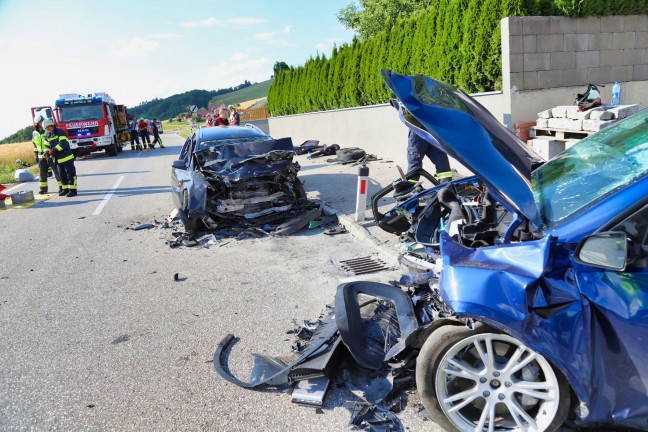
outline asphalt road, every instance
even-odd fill
[[[322,413],[292,403],[287,393],[245,390],[218,378],[211,363],[215,346],[230,331],[242,339],[231,352],[233,373],[246,380],[254,352],[283,357],[290,355],[292,320],[316,319],[333,299],[337,285],[348,276],[338,267],[338,260],[370,255],[374,250],[351,235],[326,236],[318,232],[305,232],[291,237],[221,242],[208,248],[171,249],[164,242],[173,236],[168,229],[128,230],[137,222],[163,221],[173,207],[169,187],[171,162],[179,152],[183,140],[174,135],[163,134],[167,149],[155,149],[148,153],[125,151],[113,158],[101,153],[77,160],[79,195],[73,198],[51,195],[28,207],[0,210],[0,256],[0,430],[58,430],[143,430],[322,431],[347,430],[350,416],[343,403],[356,398],[341,386],[330,390]],[[417,416],[417,396],[413,393],[400,417],[409,431],[440,431],[436,425]],[[36,182],[13,189],[37,189]],[[173,281],[173,274],[179,273],[181,281]],[[381,275],[378,280],[387,280],[391,275]]]

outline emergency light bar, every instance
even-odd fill
[[[58,99],[56,100],[56,104],[60,104],[66,102],[71,102],[94,101],[105,102],[111,104],[115,103],[113,99],[107,93],[103,92],[98,92],[93,94],[89,94],[86,96],[79,94],[60,94]]]

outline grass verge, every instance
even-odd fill
[[[33,174],[38,173],[38,168],[35,164],[33,149],[33,144],[30,142],[21,142],[23,143],[6,144],[0,145],[0,183],[3,184],[14,183],[14,170],[24,167],[16,163],[16,160],[20,160],[24,162],[33,165],[27,169]]]

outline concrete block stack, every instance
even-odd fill
[[[559,106],[540,112],[535,126],[532,130],[533,139],[528,142],[539,155],[548,160],[585,137],[637,112],[638,112],[638,104],[633,105],[605,106],[595,108],[585,111],[579,111],[577,106],[573,105],[565,106]]]

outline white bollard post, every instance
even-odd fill
[[[356,222],[363,221],[365,218],[366,205],[367,201],[367,196],[369,168],[365,164],[359,168],[358,173],[358,182],[356,202],[356,214],[355,218]]]

